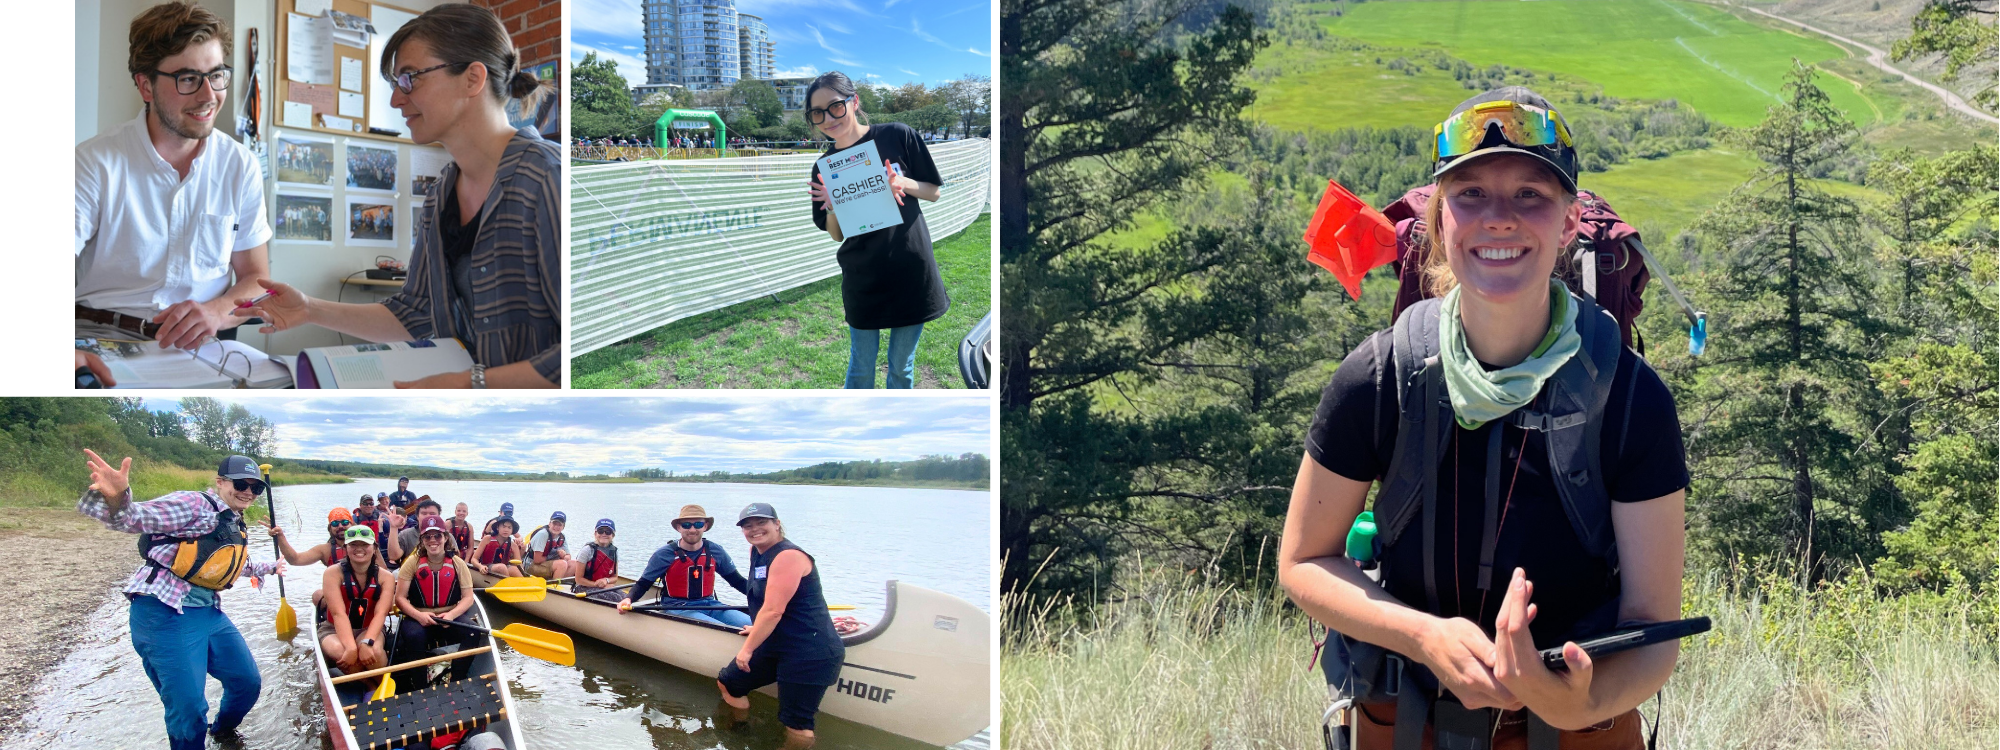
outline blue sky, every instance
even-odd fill
[[[989,401],[963,398],[781,398],[703,394],[697,397],[613,398],[590,397],[478,399],[468,398],[228,398],[275,423],[282,457],[423,465],[486,471],[609,473],[640,466],[681,471],[766,471],[800,467],[825,461],[913,459],[928,454],[990,453]],[[176,399],[147,399],[147,409],[177,411]]]
[[[776,68],[780,76],[807,76],[837,69],[856,81],[896,85],[911,81],[932,84],[961,78],[968,73],[991,75],[992,0],[737,0],[738,11],[764,17],[776,48]],[[640,0],[568,0],[573,60],[579,61],[590,51],[616,61],[632,86],[645,83]]]

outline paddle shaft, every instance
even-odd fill
[[[516,641],[554,651],[572,651],[573,649],[539,639],[527,637],[502,630],[496,630],[473,624],[442,618],[435,618],[436,623],[459,627],[507,640],[511,643]]]
[[[330,680],[332,684],[342,684],[402,670],[466,657],[488,652],[492,650],[492,646],[480,646],[475,648],[461,650],[450,653],[383,667],[362,672],[335,677]]]
[[[275,503],[272,488],[271,477],[268,471],[264,471],[265,491],[267,502],[267,508],[270,514],[271,524],[276,525]],[[276,537],[272,536],[275,554],[278,560],[283,561],[282,549]],[[278,574],[277,577],[281,598],[286,598],[283,574]]]
[[[701,605],[679,606],[662,603],[656,601],[643,604],[635,604],[630,608],[634,610],[644,609],[649,610],[729,610],[750,611],[748,605]],[[828,605],[828,610],[846,610],[857,609],[852,605],[836,605]]]

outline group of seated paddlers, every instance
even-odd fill
[[[630,584],[619,585],[615,522],[607,517],[596,522],[591,540],[572,556],[565,534],[566,514],[558,511],[524,538],[509,502],[474,535],[466,503],[456,503],[453,516],[444,518],[440,502],[408,492],[408,478],[400,479],[397,494],[361,495],[358,508],[333,508],[327,518],[327,541],[298,552],[280,527],[270,528],[286,561],[293,565],[328,564],[314,602],[322,616],[315,626],[321,648],[333,665],[349,673],[419,660],[439,645],[473,646],[481,634],[443,622],[458,619],[473,605],[473,571],[499,578],[534,576],[606,602],[616,601],[616,612],[627,613],[658,584],[662,590],[651,610],[737,629],[748,637],[736,657],[717,677],[731,711],[747,711],[749,691],[779,682],[780,716],[793,747],[809,746],[819,700],[838,675],[845,648],[838,637],[860,629],[858,620],[830,617],[812,557],[785,539],[772,505],[754,502],[742,511],[737,524],[751,546],[752,579],[741,574],[725,549],[704,536],[716,523],[700,505],[685,505],[671,522],[678,536],[654,552],[641,576]],[[746,595],[749,606],[731,609],[714,595],[717,578]],[[402,612],[391,654],[383,649],[387,602]],[[398,685],[423,684],[421,668],[391,674]],[[751,617],[766,608],[766,590],[777,593],[769,617]],[[470,662],[455,661],[451,679],[463,679]]]

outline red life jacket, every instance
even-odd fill
[[[616,575],[617,565],[615,545],[609,549],[598,546],[594,541],[586,544],[586,548],[594,551],[584,569],[583,577],[592,580],[598,580]]]
[[[379,549],[386,549],[385,535],[387,518],[379,513],[370,520],[362,520],[358,510],[353,516],[355,524],[366,526],[372,529],[376,539],[375,543]]]
[[[342,564],[342,582],[339,593],[345,605],[352,629],[357,632],[363,629],[375,608],[379,603],[382,593],[378,569],[371,563],[369,567],[369,575],[365,584],[354,577],[353,566]]]
[[[457,604],[462,595],[457,577],[457,567],[453,558],[448,555],[435,567],[427,557],[420,556],[416,559],[418,565],[413,576],[411,601],[417,606],[427,608],[449,607]]]
[[[328,565],[338,565],[344,563],[347,557],[344,544],[339,537],[332,537],[329,542],[332,558]]]
[[[511,545],[511,538],[501,538],[483,542],[477,557],[478,561],[483,565],[503,564],[508,562]]]
[[[661,584],[669,597],[679,599],[701,599],[713,596],[716,564],[706,541],[699,552],[690,553],[677,543],[669,543],[675,554],[675,559],[661,579]]]
[[[447,520],[449,532],[456,542],[458,550],[469,550],[473,549],[474,538],[469,524],[460,521],[454,517]]]

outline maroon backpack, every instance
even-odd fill
[[[1567,261],[1576,272],[1564,272],[1565,281],[1576,294],[1592,299],[1617,319],[1623,344],[1644,354],[1644,340],[1636,340],[1634,321],[1643,309],[1643,293],[1651,277],[1637,230],[1621,220],[1606,202],[1588,191],[1578,191],[1584,208],[1575,254]],[[1428,202],[1436,188],[1435,183],[1412,189],[1381,212],[1397,226],[1398,258],[1393,264],[1400,281],[1392,321],[1412,304],[1430,296],[1422,274],[1428,248],[1423,221]]]

